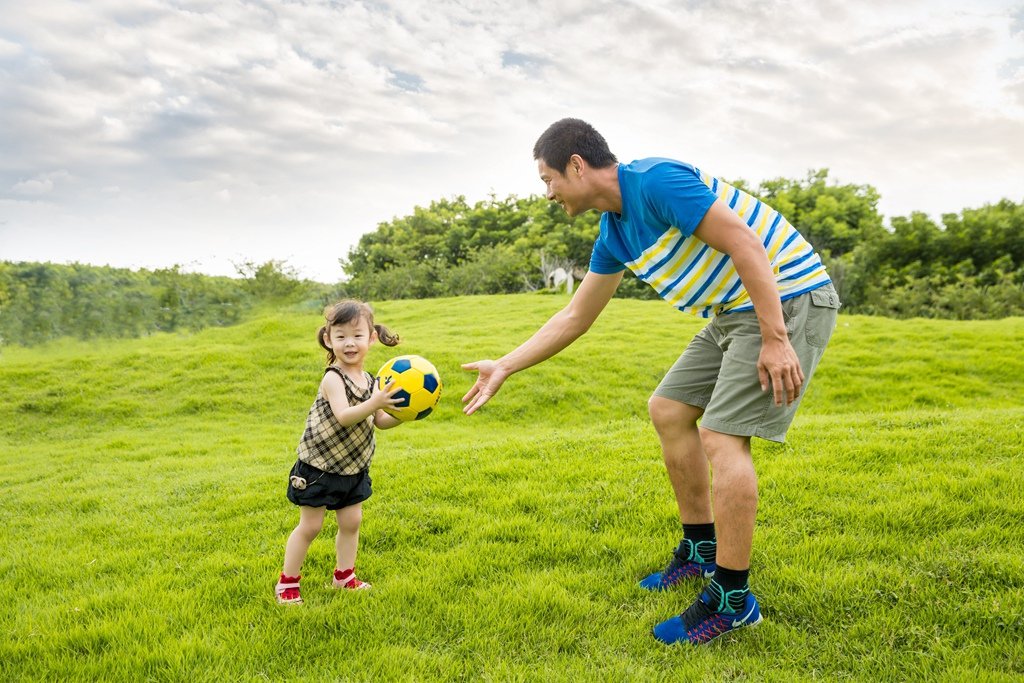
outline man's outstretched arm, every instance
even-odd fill
[[[514,373],[537,364],[555,355],[584,334],[598,317],[612,297],[623,276],[622,272],[608,275],[591,272],[587,273],[568,305],[549,319],[533,336],[514,350],[497,360],[484,360],[463,364],[465,370],[476,370],[479,374],[476,382],[463,398],[465,415],[470,415],[487,402],[499,389],[507,377]]]

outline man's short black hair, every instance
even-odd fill
[[[564,118],[550,125],[537,141],[534,147],[534,159],[543,161],[547,166],[563,174],[573,154],[578,154],[591,166],[597,168],[605,168],[618,162],[616,156],[611,152],[605,139],[594,127],[582,120],[573,118]]]

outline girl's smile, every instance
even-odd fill
[[[368,322],[361,316],[349,322],[330,325],[329,329],[324,335],[324,340],[327,347],[331,349],[338,362],[344,366],[348,366],[361,373],[363,361],[368,351],[370,345],[376,338],[376,332],[371,329]]]

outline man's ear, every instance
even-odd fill
[[[581,177],[586,165],[585,160],[578,154],[572,154],[566,169],[566,174],[576,176],[577,178]]]

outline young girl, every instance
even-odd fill
[[[325,310],[326,324],[317,331],[317,341],[327,352],[327,366],[316,398],[308,414],[305,429],[297,449],[298,459],[291,471],[287,493],[288,499],[300,508],[300,521],[287,540],[283,570],[274,591],[280,604],[302,603],[299,585],[301,568],[311,542],[320,533],[327,508],[336,512],[338,530],[335,542],[337,559],[332,585],[336,589],[363,589],[371,586],[355,577],[355,563],[362,512],[361,503],[371,496],[370,464],[375,448],[374,428],[387,429],[402,423],[381,410],[400,401],[392,397],[397,388],[389,384],[380,391],[374,391],[374,376],[364,370],[364,361],[370,345],[377,340],[388,346],[395,346],[400,338],[382,325],[374,325],[372,307],[360,301],[344,300]]]

